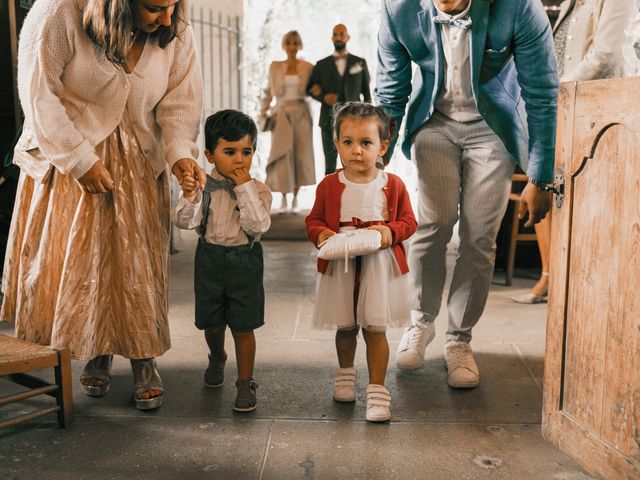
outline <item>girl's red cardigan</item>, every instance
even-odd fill
[[[391,230],[393,237],[392,248],[401,273],[405,274],[409,271],[405,249],[402,242],[412,236],[416,232],[417,224],[411,205],[408,193],[404,184],[399,177],[387,172],[388,180],[383,190],[387,198],[387,204],[389,220],[386,224]],[[316,196],[313,208],[305,220],[308,239],[317,246],[317,238],[321,231],[329,229],[335,232],[339,231],[341,203],[341,198],[345,185],[339,181],[338,172],[325,177],[319,184],[316,191]],[[318,259],[318,269],[319,273],[325,273],[328,265],[328,260]]]

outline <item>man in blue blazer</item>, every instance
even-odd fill
[[[495,240],[507,204],[515,163],[528,173],[530,182],[522,193],[521,217],[528,211],[528,224],[537,223],[549,210],[550,196],[543,188],[553,177],[558,78],[550,25],[540,0],[384,0],[379,38],[376,99],[400,125],[408,102],[402,149],[408,157],[412,152],[419,174],[419,226],[412,245],[410,259],[417,300],[410,327],[405,330],[397,355],[398,368],[417,369],[423,364],[425,348],[435,335],[434,321],[439,312],[446,273],[445,264],[446,246],[459,219],[460,246],[448,298],[449,323],[445,351],[449,386],[470,389],[479,384],[479,373],[469,344],[472,329],[482,314],[490,287],[495,257]]]

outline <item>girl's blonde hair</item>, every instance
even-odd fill
[[[284,50],[284,48],[286,43],[290,38],[294,38],[298,40],[301,49],[303,48],[303,44],[301,36],[297,30],[291,30],[284,34],[282,40],[281,45]]]
[[[83,26],[88,36],[99,49],[103,51],[107,59],[113,63],[120,66],[124,64],[127,55],[133,45],[134,17],[133,8],[136,0],[88,0],[83,13]],[[161,25],[157,30],[150,35],[158,38],[159,46],[164,48],[183,31],[187,24],[187,0],[181,0],[175,6],[171,19],[171,25],[167,27]]]

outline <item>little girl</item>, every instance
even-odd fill
[[[337,328],[335,341],[339,365],[334,380],[334,400],[341,402],[352,402],[356,400],[355,385],[356,375],[354,364],[358,330],[362,328],[367,350],[367,361],[369,372],[366,420],[374,422],[390,420],[390,395],[384,384],[389,355],[386,333],[386,326],[403,326],[410,318],[407,277],[408,267],[403,242],[415,232],[417,223],[412,210],[408,193],[400,177],[383,171],[383,158],[389,148],[390,138],[390,117],[379,107],[359,102],[348,102],[337,111],[334,122],[334,139],[344,169],[325,177],[317,187],[315,203],[306,221],[308,239],[317,246],[337,233],[359,228],[366,228],[379,231],[382,237],[381,250],[349,260],[350,264],[345,269],[344,260],[327,261],[318,259],[318,277],[313,328]]]

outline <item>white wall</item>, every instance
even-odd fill
[[[242,37],[243,23],[243,0],[188,0],[189,4],[191,21],[196,39],[204,83],[204,104],[203,119],[219,110],[228,108],[243,109],[242,102],[243,85],[244,81],[241,76],[238,46],[238,37],[236,33],[239,27]],[[200,158],[202,165],[207,164],[202,153]],[[202,151],[205,142],[201,138],[199,143]]]
[[[190,0],[191,21],[194,28],[202,66],[205,85],[205,113],[209,114],[224,108],[239,108],[238,99],[238,75],[239,69],[237,44],[238,38],[234,31],[243,29],[243,0]],[[218,28],[222,24],[222,29]]]
[[[242,15],[243,11],[243,0],[188,0],[190,6],[201,7],[199,6],[208,7],[212,7],[223,12],[235,15]]]

